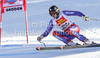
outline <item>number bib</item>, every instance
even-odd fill
[[[70,21],[69,21],[62,16],[61,18],[56,20],[57,25],[64,31],[65,30],[73,23]]]

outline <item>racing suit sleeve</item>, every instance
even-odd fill
[[[45,37],[48,36],[50,32],[53,28],[54,24],[53,26],[53,22],[54,21],[50,20],[49,24],[45,32],[42,34],[44,38]]]
[[[84,14],[78,11],[73,11],[66,10],[62,11],[65,15],[70,16],[77,16],[81,17],[85,15]]]

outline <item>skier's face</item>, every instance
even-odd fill
[[[51,11],[53,12],[50,12],[50,15],[54,18],[56,19],[57,17],[57,15],[55,11]]]
[[[55,20],[57,18],[57,14],[52,14],[52,16]]]

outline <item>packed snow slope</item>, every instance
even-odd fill
[[[19,45],[15,45],[17,46],[6,46],[0,47],[0,58],[100,58],[99,54],[100,56],[100,48],[82,48],[80,49],[81,48],[76,49],[62,50],[55,50],[43,51],[39,51],[35,50],[35,46],[36,47],[40,45],[31,45],[27,47]],[[49,46],[53,46],[55,45],[51,45]]]
[[[2,46],[0,48],[0,58],[100,58],[100,47],[88,48],[68,49],[70,50],[56,50],[42,51],[38,51],[37,52],[36,47],[40,46],[43,47],[43,44],[39,43],[36,38],[44,32],[48,24],[48,23],[52,17],[50,16],[48,11],[49,7],[53,5],[57,5],[61,10],[72,10],[79,11],[83,13],[91,18],[93,18],[100,19],[100,15],[99,17],[100,11],[100,1],[98,0],[83,0],[85,1],[81,0],[27,0],[27,10],[28,20],[29,42],[29,46],[24,46],[28,43],[26,43],[25,30],[25,18],[24,11],[14,12],[7,13],[3,14],[3,18],[2,35]],[[82,34],[91,40],[97,43],[100,43],[100,21],[96,21],[92,20],[88,22],[85,22],[81,17],[73,16],[69,17],[80,27],[81,31],[80,33]],[[45,42],[47,46],[58,46],[65,45],[64,43],[58,40],[51,35],[52,33],[54,31],[52,31],[50,35],[50,36],[47,37],[43,39],[43,42]],[[84,44],[78,40],[76,38],[72,41],[82,44]],[[59,30],[59,28],[55,27],[53,30]]]

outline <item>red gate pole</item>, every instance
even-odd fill
[[[25,17],[26,29],[26,33],[27,43],[27,47],[28,45],[28,28],[27,17],[27,11],[25,11]]]
[[[2,26],[2,15],[4,11],[3,10],[3,0],[1,0],[1,4],[0,2],[1,6],[0,4],[1,8],[1,12],[0,23],[0,47],[1,45],[1,38]]]
[[[1,38],[2,26],[2,14],[1,12],[0,24],[0,47],[1,45]]]
[[[27,47],[28,45],[28,27],[27,16],[26,3],[27,5],[26,0],[22,1],[25,2],[23,4],[25,13],[25,17],[26,29],[26,33],[27,43]]]

